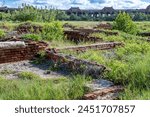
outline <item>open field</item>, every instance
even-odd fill
[[[27,23],[25,22],[18,23],[12,22],[0,22],[0,34],[1,40],[6,39],[4,40],[11,39],[32,40],[36,42],[41,41],[45,41],[48,45],[47,50],[48,56],[48,60],[53,62],[49,64],[41,68],[40,65],[45,62],[46,57],[46,53],[41,53],[38,57],[31,61],[33,63],[28,65],[24,64],[21,71],[16,65],[13,69],[13,66],[5,68],[1,66],[12,63],[4,63],[0,65],[0,99],[69,99],[83,99],[85,94],[92,94],[92,92],[96,90],[101,90],[101,92],[106,92],[105,88],[110,88],[110,91],[103,95],[97,94],[99,97],[96,99],[105,99],[105,97],[108,96],[106,99],[120,99],[124,100],[137,99],[150,99],[150,41],[149,43],[150,36],[146,36],[150,33],[150,22],[135,22],[138,30],[138,34],[136,35],[127,34],[127,33],[116,30],[110,29],[109,30],[104,27],[98,27],[99,24],[104,24],[108,23],[112,24],[112,22],[94,22],[72,21],[63,21],[55,25],[59,29],[62,24],[68,24],[59,30],[53,29],[52,23],[42,23],[30,22],[29,25],[34,25],[31,30],[26,24],[23,28],[19,25]],[[93,83],[93,79],[106,80],[106,85],[109,81],[111,85],[106,86],[106,87],[101,89],[97,88],[97,87],[93,90],[86,85]],[[120,86],[124,88],[113,89],[112,86]],[[117,96],[113,97],[113,96],[118,89]],[[42,34],[39,27],[45,27],[43,28]],[[34,26],[38,27],[38,31],[33,28]],[[144,35],[140,33],[146,33],[147,35],[143,36]],[[52,32],[47,36],[47,32]],[[10,77],[13,76],[13,79],[6,77]],[[66,35],[63,36],[64,31]],[[14,68],[18,69],[13,71]],[[101,82],[98,84],[101,86]],[[34,66],[36,68],[31,68]],[[48,73],[46,75],[43,73]],[[51,28],[46,27],[47,26]]]

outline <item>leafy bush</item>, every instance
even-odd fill
[[[133,22],[129,14],[124,12],[122,13],[120,12],[116,18],[113,24],[114,29],[115,29],[128,33],[132,34],[136,34],[137,32],[137,28],[135,24]]]
[[[2,30],[0,30],[0,38],[4,37],[5,36],[5,32]]]
[[[20,72],[22,73],[18,73],[20,74],[18,75],[20,79],[27,80],[29,80],[40,79],[39,75],[35,74],[31,72]]]
[[[46,52],[44,51],[39,51],[36,56],[37,58],[32,62],[35,64],[40,64],[44,62],[45,62],[46,58]]]
[[[16,21],[36,21],[37,18],[36,11],[34,8],[35,7],[29,6],[25,6],[22,10],[16,11],[13,13],[13,15],[12,19]]]
[[[56,21],[57,22],[47,23],[46,23],[43,30],[41,36],[42,34],[42,38],[46,40],[51,40],[49,41],[54,40],[62,40],[63,38],[63,31],[62,24],[60,22]]]
[[[21,37],[24,39],[31,39],[35,41],[40,41],[41,40],[41,36],[37,34],[25,34]]]
[[[128,64],[127,64],[124,62],[123,62],[116,60],[110,60],[110,63],[109,61],[108,65],[111,69],[112,71],[107,73],[106,75],[108,79],[109,79],[116,83],[122,83],[122,84],[126,83],[126,82],[128,79],[128,72],[130,72]]]

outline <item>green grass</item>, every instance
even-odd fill
[[[132,35],[125,33],[119,31],[119,36],[108,36],[104,34],[100,33],[95,33],[91,35],[97,37],[102,37],[104,41],[113,41],[122,42],[126,45],[121,48],[117,48],[113,50],[106,51],[102,51],[90,50],[84,53],[77,54],[76,52],[65,51],[66,54],[72,54],[78,58],[84,59],[102,64],[103,64],[109,68],[112,68],[110,72],[105,73],[105,78],[114,82],[114,83],[123,85],[125,87],[125,91],[120,94],[120,99],[146,99],[150,99],[150,47],[150,43],[144,40],[148,38]],[[85,92],[84,85],[86,81],[85,77],[80,76],[76,76],[72,79],[54,80],[47,79],[45,80],[33,78],[26,73],[22,75],[24,77],[17,80],[5,80],[0,75],[0,99],[48,99],[46,100],[53,99],[81,99],[81,98]],[[50,39],[50,47],[63,47],[75,45],[74,43],[68,41],[60,40]],[[99,22],[68,22],[70,24],[74,25],[78,27],[84,27],[89,28],[96,26]],[[136,22],[139,32],[150,32],[150,22]],[[42,24],[44,27],[44,23],[39,23]]]
[[[95,21],[96,22],[92,21],[85,21],[87,22],[83,21],[63,21],[63,24],[68,23],[74,26],[79,27],[90,28],[94,27],[100,23],[101,22]]]
[[[30,39],[36,41],[40,41],[42,37],[40,35],[36,34],[26,34],[22,35],[22,38],[25,39]]]
[[[0,38],[4,37],[5,35],[5,34],[4,30],[0,29]]]
[[[14,71],[9,69],[5,69],[1,71],[0,70],[0,74],[3,75],[13,74],[14,72]]]
[[[150,32],[150,22],[145,22],[147,21],[143,22],[136,22],[136,23],[138,27],[139,32]]]
[[[81,99],[82,97],[85,93],[85,84],[87,81],[85,77],[81,76],[76,76],[71,79],[66,79],[62,78],[58,79],[35,79],[30,79],[22,80],[24,79],[10,80],[5,80],[1,78],[0,79],[0,99],[7,100],[55,100],[60,100],[77,99]]]
[[[122,42],[126,45],[125,46],[121,48],[117,48],[111,51],[97,51],[91,50],[84,53],[77,54],[72,52],[68,52],[69,54],[73,54],[72,53],[81,59],[85,59],[90,61],[97,62],[100,64],[103,64],[109,68],[111,68],[110,72],[105,73],[105,78],[112,81],[117,84],[121,84],[126,87],[125,88],[125,92],[124,92],[120,95],[120,99],[150,99],[150,95],[149,91],[150,85],[150,53],[150,43],[145,40],[147,38],[139,37],[141,36],[136,36],[121,32],[120,31],[118,36],[108,36],[104,34],[98,33],[92,34],[92,35],[97,37],[101,37],[106,41],[113,41]]]
[[[40,76],[31,72],[22,72],[18,74],[19,79],[26,80],[33,80],[40,79]]]
[[[3,21],[1,22],[0,23],[0,29],[3,29],[7,31],[11,31],[15,29],[17,27],[18,23],[17,22],[13,23],[15,22],[9,22]]]

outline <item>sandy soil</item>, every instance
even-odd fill
[[[51,65],[47,62],[42,64],[37,64],[39,65],[34,64],[30,61],[26,60],[28,61],[24,61],[11,63],[0,64],[0,74],[5,76],[5,78],[10,79],[18,78],[18,74],[21,72],[32,72],[39,75],[42,78],[56,78],[65,77],[65,75],[61,73],[55,72],[48,70],[50,66]]]

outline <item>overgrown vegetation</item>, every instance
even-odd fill
[[[41,36],[37,34],[26,34],[22,35],[22,38],[25,39],[30,39],[36,41],[40,41],[41,40]]]
[[[34,79],[27,78],[29,76],[29,73],[26,78],[27,75],[23,75],[23,79],[18,80],[7,80],[0,78],[0,99],[4,99],[9,100],[13,99],[14,100],[21,100],[19,99],[26,100],[51,100],[56,99],[54,100],[73,99],[81,99],[82,97],[85,93],[85,84],[87,81],[84,76],[74,76],[74,78],[72,79],[66,79],[62,78],[58,79],[38,79],[32,78]],[[25,77],[26,80],[24,80]],[[31,76],[33,76],[32,74]]]
[[[48,9],[48,8],[43,9],[39,9],[35,7],[26,5],[24,4],[21,9],[20,7],[19,10],[15,11],[11,11],[7,13],[0,13],[0,20],[7,21],[22,21],[20,22],[29,21],[34,21],[43,22],[47,22],[54,21],[56,19],[56,15],[60,12],[62,11],[59,11],[53,8]]]
[[[0,38],[1,38],[5,36],[5,32],[4,31],[0,29]]]
[[[137,28],[133,21],[132,20],[129,14],[124,12],[122,13],[120,12],[116,18],[113,24],[114,29],[115,29],[126,32],[126,33],[135,34],[137,33]]]
[[[110,72],[105,73],[105,78],[114,82],[114,83],[123,85],[125,87],[125,91],[120,95],[120,99],[150,99],[150,68],[149,70],[150,62],[150,44],[146,40],[147,38],[142,37],[134,35],[138,32],[150,32],[150,23],[148,22],[136,23],[131,20],[137,20],[137,19],[141,21],[146,19],[149,20],[149,15],[137,14],[134,17],[130,14],[124,13],[120,13],[117,17],[117,13],[113,16],[108,16],[96,18],[91,18],[86,14],[80,17],[74,14],[68,16],[63,12],[53,9],[38,9],[31,6],[24,6],[24,8],[17,11],[5,13],[0,13],[0,19],[4,21],[17,21],[22,22],[21,25],[26,26],[27,20],[31,21],[31,27],[30,31],[22,36],[23,39],[31,39],[35,41],[43,40],[46,41],[51,42],[51,47],[60,47],[68,45],[73,45],[71,42],[62,40],[64,39],[62,23],[55,20],[91,20],[89,21],[96,20],[100,21],[103,20],[112,20],[116,18],[114,22],[114,29],[118,29],[119,35],[115,36],[109,36],[105,34],[101,33],[95,33],[91,36],[103,38],[104,41],[114,41],[123,42],[125,46],[121,48],[117,48],[113,50],[105,51],[88,51],[84,53],[78,53],[74,52],[73,55],[78,57],[84,59],[106,65],[108,68],[112,68]],[[15,80],[5,80],[4,75],[12,72],[5,70],[0,73],[0,99],[80,99],[86,91],[84,86],[87,81],[86,77],[80,76],[75,76],[71,79],[57,79],[57,81],[53,79],[42,79],[37,75],[31,72],[22,72],[18,75],[19,79]],[[5,29],[8,31],[16,27],[19,23],[4,22],[0,22],[0,38],[3,38],[5,35]],[[71,22],[70,24],[76,25],[78,27],[93,27],[100,22]],[[37,61],[33,61],[38,64],[43,62],[45,53],[40,51]],[[43,31],[34,31],[34,26],[41,26]],[[58,67],[52,66],[51,70],[56,70]],[[67,54],[72,54],[72,52],[67,52]]]
[[[84,53],[78,54],[76,55],[80,58],[89,60],[94,62],[95,61],[101,64],[103,64],[111,68],[111,71],[105,74],[105,78],[110,80],[116,83],[116,84],[120,84],[124,85],[125,89],[125,93],[124,91],[120,96],[120,99],[150,99],[149,95],[150,95],[149,91],[150,87],[150,68],[149,70],[150,62],[150,46],[149,42],[145,42],[145,38],[121,32],[119,36],[108,36],[104,34],[97,33],[92,35],[99,37],[103,36],[104,41],[119,41],[124,43],[125,45],[124,47],[109,51],[88,51]]]
[[[22,35],[22,38],[25,39],[31,39],[35,41],[40,41],[42,39],[46,41],[51,41],[53,40],[58,41],[62,41],[64,39],[64,35],[62,23],[58,21],[54,21],[49,23],[45,23],[41,25],[37,24],[39,25],[37,25],[31,22],[27,22],[20,24],[17,28],[19,31],[21,27],[22,30],[22,28],[28,30],[28,34],[26,34]]]
[[[19,73],[18,77],[21,79],[26,80],[33,80],[40,79],[39,75],[35,74],[32,72],[23,72]]]
[[[46,23],[44,26],[44,28],[41,34],[42,39],[52,41],[53,40],[57,40],[58,41],[64,39],[63,35],[63,31],[62,24],[59,22],[52,22],[50,23]]]
[[[79,16],[78,15],[73,13],[70,15],[68,15],[63,11],[52,8],[54,7],[48,8],[50,7],[45,6],[45,8],[38,8],[33,6],[29,6],[25,4],[24,3],[18,11],[10,11],[7,13],[0,13],[0,20],[7,21],[29,21],[48,22],[56,20],[67,21],[65,20],[72,21],[114,21],[117,16],[117,13],[116,13],[112,15],[104,15],[100,13],[100,14],[93,16],[87,14],[83,14]],[[136,12],[138,13],[131,13],[129,14],[135,22],[136,21],[149,21],[150,19],[150,14],[140,13]]]

